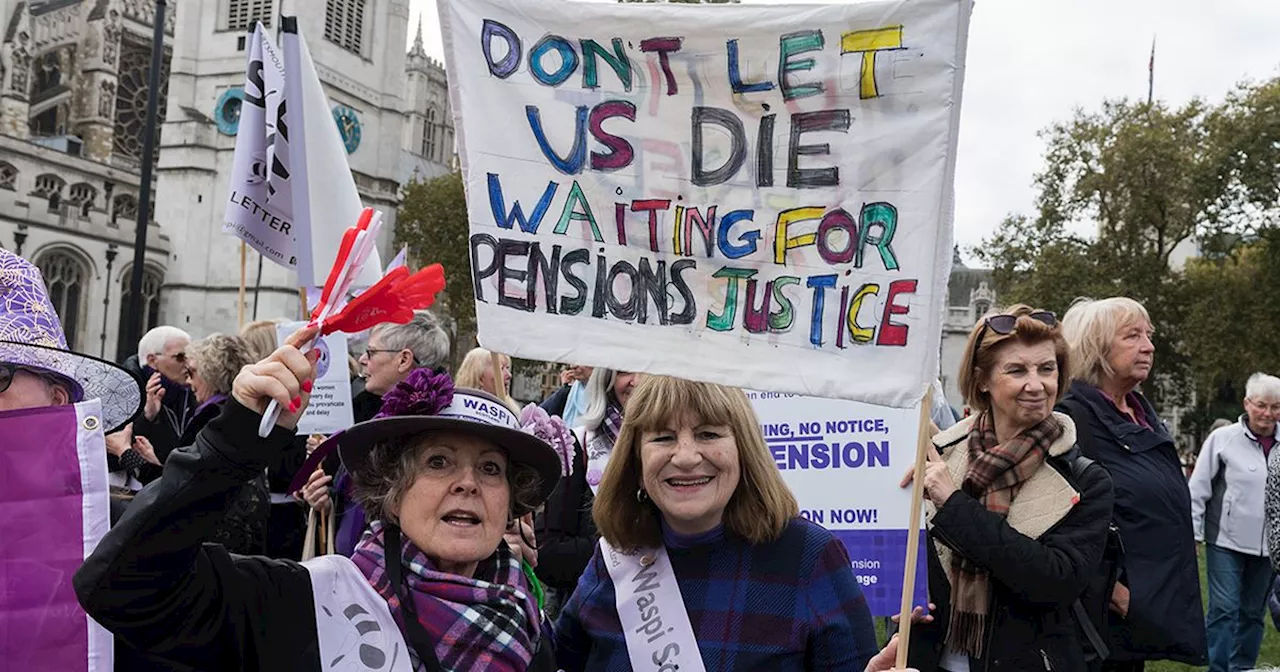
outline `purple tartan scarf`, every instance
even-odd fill
[[[611,447],[615,445],[623,422],[622,408],[612,390],[609,390],[607,394],[607,402],[605,414],[600,426],[600,430],[604,433]]]
[[[422,551],[404,537],[402,545],[404,577],[413,600],[418,619],[435,644],[435,653],[445,670],[499,670],[516,672],[527,670],[539,638],[539,619],[536,605],[519,563],[504,543],[500,543],[496,553],[480,563],[473,579],[436,570]],[[381,521],[374,521],[356,548],[352,559],[372,586],[387,602],[391,613],[404,632],[401,598],[392,587],[386,573],[384,531]],[[417,670],[422,668],[410,646]]]

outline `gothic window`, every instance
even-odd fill
[[[31,85],[31,102],[40,102],[50,92],[58,88],[61,83],[61,66],[58,51],[50,51],[33,60],[32,66],[33,70],[33,77]]]
[[[366,0],[327,0],[324,38],[358,55],[364,53],[362,49]]]
[[[96,189],[92,186],[86,183],[78,183],[70,186],[67,202],[76,207],[83,218],[88,218],[90,209],[92,208],[96,199]]]
[[[136,161],[140,161],[143,143],[143,136],[148,89],[151,45],[122,38],[115,108],[114,154]],[[170,55],[167,51],[162,57],[161,80],[156,130],[158,136],[165,119],[166,102]],[[159,147],[158,141],[155,146],[158,153]]]
[[[36,179],[36,185],[35,189],[32,193],[33,196],[44,198],[48,200],[48,210],[55,213],[58,209],[62,198],[62,190],[66,182],[56,175],[46,173],[38,176]]]
[[[160,295],[163,279],[158,271],[150,267],[144,267],[141,286],[142,304],[138,307],[142,312],[142,328],[144,332],[159,326],[160,302]],[[118,334],[126,334],[129,326],[130,306],[132,283],[132,271],[130,266],[121,276],[121,288],[119,326]],[[119,343],[118,359],[123,361],[131,352],[136,353],[136,344]]]
[[[112,225],[118,225],[117,222],[120,218],[136,221],[138,212],[138,202],[136,197],[130,194],[119,194],[112,201],[112,210],[111,221]]]
[[[433,107],[427,109],[423,132],[422,155],[429,159],[434,160],[436,155],[436,147],[437,143],[436,132],[436,111]]]
[[[270,27],[273,10],[273,0],[227,0],[226,30],[246,30],[251,31],[257,22],[261,22],[264,27]]]
[[[0,189],[14,191],[16,188],[16,180],[18,173],[17,169],[9,163],[0,161]]]
[[[41,256],[36,263],[43,276],[50,299],[61,321],[69,345],[74,351],[78,346],[79,330],[84,303],[83,298],[87,291],[88,270],[74,255],[62,250],[55,250]]]

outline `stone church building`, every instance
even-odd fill
[[[143,284],[145,328],[167,322],[199,335],[236,329],[241,266],[239,241],[220,231],[239,118],[247,41],[256,21],[276,32],[280,14],[296,14],[348,151],[348,161],[363,201],[386,214],[384,258],[388,258],[400,186],[411,178],[430,178],[448,171],[453,162],[454,140],[444,67],[424,54],[420,22],[415,43],[406,51],[410,19],[407,0],[169,0],[165,21],[159,136]],[[140,163],[155,9],[153,0],[0,0],[0,245],[32,259],[41,268],[73,348],[115,360],[132,352],[137,344],[118,342],[129,292],[140,188]],[[247,263],[247,317],[297,317],[299,300],[294,274],[269,262],[260,266],[252,249]]]

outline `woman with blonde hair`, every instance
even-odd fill
[[[504,354],[500,354],[502,377],[501,390],[494,383],[494,369],[491,351],[477,346],[468,352],[458,370],[455,379],[459,386],[483,390],[503,400],[509,408],[518,411],[520,406],[509,394],[510,383],[512,375],[512,368],[511,358]]]
[[[276,319],[274,320],[257,320],[244,325],[240,331],[240,337],[244,342],[254,362],[264,359],[276,350],[278,346],[277,327],[284,320]]]
[[[1116,492],[1112,522],[1122,540],[1123,556],[1099,568],[1102,595],[1110,595],[1109,606],[1098,610],[1107,621],[1103,630],[1111,654],[1102,669],[1108,672],[1140,672],[1148,660],[1170,659],[1191,665],[1205,665],[1208,658],[1193,526],[1191,496],[1174,441],[1156,411],[1138,387],[1150,377],[1154,361],[1153,326],[1147,310],[1134,299],[1115,297],[1102,300],[1078,300],[1063,318],[1063,332],[1071,348],[1073,383],[1058,407],[1074,420],[1083,453],[1109,470]]]
[[[595,501],[593,516],[602,538],[578,586],[561,613],[556,630],[557,663],[566,671],[616,669],[844,670],[861,672],[877,649],[873,622],[843,546],[831,533],[799,516],[798,504],[774,464],[747,396],[739,389],[648,375],[631,397],[618,439]]]

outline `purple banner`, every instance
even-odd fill
[[[853,572],[860,584],[873,616],[891,616],[899,613],[906,559],[907,530],[830,530],[844,544],[850,557]],[[927,536],[922,530],[913,595],[913,606],[927,606],[927,566],[926,551]]]
[[[77,602],[71,577],[109,526],[107,476],[99,404],[95,401],[81,404],[0,413],[0,551],[0,659],[6,669],[109,672],[112,661],[111,636],[88,618]]]

